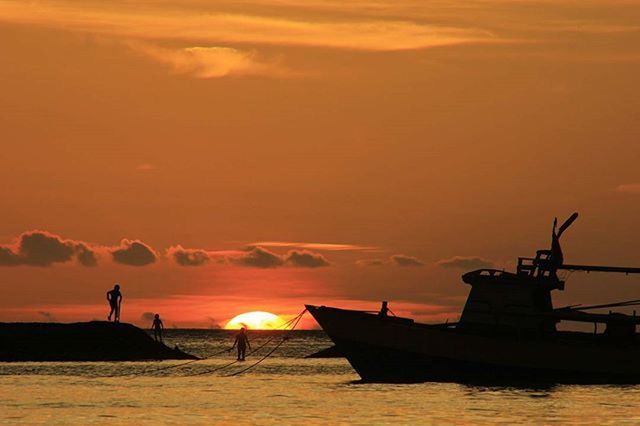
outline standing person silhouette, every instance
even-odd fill
[[[164,327],[163,324],[162,320],[160,318],[159,314],[155,314],[152,326],[152,328],[154,332],[154,337],[155,341],[158,341],[163,342],[163,335],[162,337]]]
[[[123,297],[120,291],[120,286],[117,284],[115,284],[113,290],[108,291],[106,294],[107,299],[110,305],[111,310],[108,316],[108,320],[111,321],[112,315],[116,314],[115,315],[114,322],[120,322],[120,310]]]
[[[244,361],[246,353],[247,346],[250,350],[251,348],[246,332],[246,328],[242,327],[239,332],[235,337],[235,341],[231,349],[232,351],[237,345],[237,361]]]

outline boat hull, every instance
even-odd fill
[[[380,317],[374,314],[326,307],[307,306],[307,308],[363,380],[369,382],[418,382],[429,381],[475,383],[627,383],[631,384],[640,383],[640,346],[637,341],[612,342],[575,335],[563,336],[551,336],[547,338],[520,336],[491,336],[466,333],[453,329],[434,327],[401,319]]]

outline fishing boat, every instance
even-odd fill
[[[305,306],[362,379],[368,382],[419,382],[423,381],[509,383],[640,383],[640,339],[636,331],[640,316],[620,312],[594,313],[594,310],[628,307],[640,304],[639,300],[588,306],[577,305],[553,308],[552,291],[563,291],[565,284],[558,271],[577,271],[634,274],[640,273],[640,268],[565,264],[559,238],[579,215],[575,213],[558,228],[554,219],[550,249],[538,250],[534,258],[519,258],[515,272],[493,269],[480,269],[462,274],[462,281],[471,288],[458,323],[422,324],[410,319],[390,315],[386,301],[379,312],[351,310],[311,305]],[[557,329],[560,322],[589,323],[588,331],[564,331]]]

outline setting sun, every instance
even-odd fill
[[[242,327],[249,329],[257,329],[268,330],[282,328],[285,323],[283,319],[276,315],[268,312],[260,311],[253,311],[238,315],[228,321],[224,328],[227,329],[238,329]]]

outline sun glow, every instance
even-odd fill
[[[256,330],[256,329],[269,330],[283,328],[285,321],[277,315],[268,312],[260,311],[253,311],[238,315],[228,321],[224,328],[227,329],[239,329],[243,327]]]

